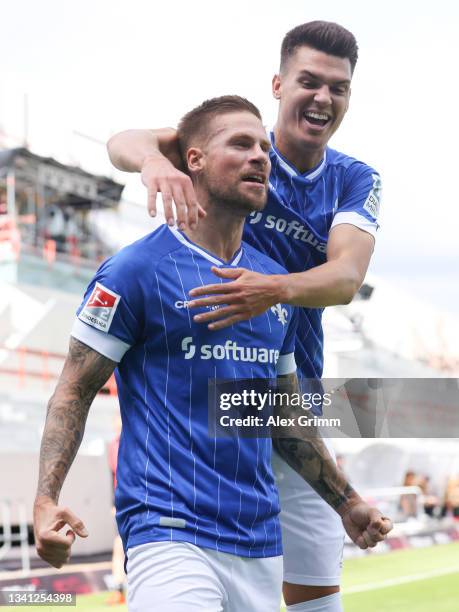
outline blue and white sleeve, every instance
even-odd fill
[[[144,302],[142,289],[138,274],[135,274],[135,262],[129,262],[126,257],[116,255],[102,264],[87,289],[83,300],[77,311],[77,315],[71,332],[71,336],[116,362],[120,362],[126,352],[140,337],[142,333],[144,317]]]
[[[277,364],[277,375],[284,375],[296,372],[297,369],[294,355],[296,334],[298,325],[298,314],[299,316],[298,308],[294,307],[285,307],[289,309],[290,320]]]
[[[331,227],[332,228],[340,224],[351,224],[369,233],[375,238],[379,227],[378,220],[381,196],[381,180],[379,175],[374,169],[360,162],[356,162],[347,167],[344,183],[342,196],[338,201],[338,205],[336,209]]]

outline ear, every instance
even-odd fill
[[[186,158],[188,170],[195,173],[200,172],[203,168],[205,164],[205,157],[203,152],[200,148],[192,147],[187,150]]]
[[[281,97],[281,78],[279,74],[275,74],[273,77],[272,82],[272,90],[273,96],[274,98],[279,100]]]

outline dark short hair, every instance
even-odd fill
[[[357,42],[353,34],[342,26],[333,22],[321,21],[313,21],[299,25],[288,32],[284,37],[281,48],[281,58],[280,67],[281,71],[285,66],[289,58],[293,55],[297,48],[307,46],[322,52],[339,57],[349,59],[351,66],[351,70],[353,73],[358,57],[358,47]]]
[[[178,137],[183,160],[185,161],[186,151],[199,137],[199,141],[207,136],[210,124],[214,117],[225,114],[245,111],[251,113],[261,120],[261,116],[260,112],[256,106],[245,98],[235,95],[226,95],[207,100],[187,113],[180,121],[177,130]]]

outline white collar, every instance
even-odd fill
[[[298,176],[308,180],[313,180],[319,176],[322,172],[325,167],[327,158],[327,150],[325,149],[323,158],[319,165],[315,168],[303,174],[299,173],[297,169],[288,162],[281,154],[277,149],[274,142],[274,134],[273,130],[270,134],[271,138],[272,149],[277,158],[279,163],[286,172],[292,176]]]
[[[243,254],[243,250],[242,245],[236,253],[231,262],[226,262],[190,241],[182,232],[180,232],[176,226],[172,227],[168,226],[169,229],[172,233],[179,241],[190,249],[193,250],[212,263],[217,266],[224,266],[222,265],[237,267],[241,259]]]

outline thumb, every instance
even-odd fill
[[[67,510],[64,517],[63,517],[75,533],[81,537],[85,538],[89,535],[85,526],[82,520],[80,519],[74,514],[71,511]],[[67,534],[68,536],[68,531]]]
[[[392,528],[392,521],[387,517],[383,516],[379,510],[373,509],[367,529],[371,533],[378,533],[387,534]]]
[[[212,266],[211,271],[217,276],[221,278],[236,279],[240,277],[244,270],[243,268],[223,268]]]
[[[66,537],[69,541],[69,544],[72,545],[76,538],[75,534],[73,530],[70,529],[66,531]]]
[[[367,527],[367,531],[372,535],[379,533],[383,525],[383,523],[380,517],[376,517],[378,518],[373,518],[370,522]]]

